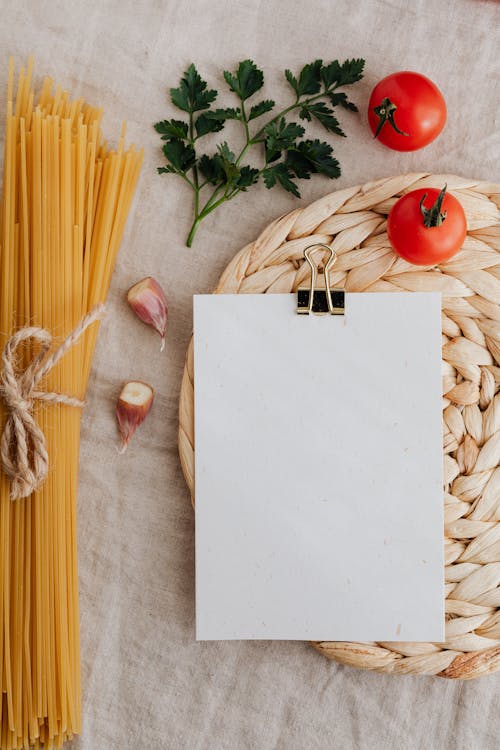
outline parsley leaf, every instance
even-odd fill
[[[298,187],[292,180],[293,174],[284,162],[279,163],[263,170],[263,176],[264,182],[267,188],[270,189],[278,183],[287,191],[300,198],[300,193]]]
[[[171,139],[164,144],[163,149],[164,155],[177,172],[186,172],[193,167],[196,161],[196,154],[194,148],[189,144],[187,144],[178,139]]]
[[[234,154],[227,149],[227,144],[222,144],[219,148],[219,153],[211,157],[204,155],[201,158],[198,165],[200,171],[210,183],[215,185],[221,183],[225,184],[230,183],[239,191],[246,191],[246,189],[257,182],[260,174],[258,169],[248,166],[238,167],[234,162]]]
[[[231,90],[238,95],[242,102],[250,97],[263,86],[264,78],[263,72],[259,70],[253,61],[248,59],[239,63],[236,74],[233,74],[228,71],[224,71],[224,77]]]
[[[219,156],[221,160],[221,164],[226,178],[226,182],[230,183],[234,182],[239,173],[238,167],[235,162],[235,154],[229,149],[228,145],[225,141],[217,147]]]
[[[198,138],[209,133],[213,133],[218,132],[223,129],[225,121],[229,119],[238,119],[240,116],[240,109],[229,108],[223,109],[210,110],[202,113],[195,122],[195,127]]]
[[[263,130],[265,138],[266,162],[270,162],[279,157],[281,151],[286,150],[294,144],[296,139],[304,134],[305,130],[301,125],[291,122],[287,124],[285,117],[281,117],[278,121],[269,123]]]
[[[220,182],[224,184],[233,182],[239,173],[239,169],[235,162],[235,158],[234,153],[230,151],[228,145],[224,142],[217,147],[217,152],[212,158],[205,155],[201,158],[198,165],[201,173],[205,176],[207,180],[213,184],[217,184]]]
[[[233,163],[235,159],[235,155],[229,148],[227,142],[223,142],[222,144],[218,145],[217,149],[221,157],[225,160],[229,162]]]
[[[346,109],[355,112],[359,111],[356,105],[348,100],[346,94],[343,92],[335,92],[328,96],[333,107],[339,105]]]
[[[217,90],[207,90],[207,83],[202,80],[193,63],[191,63],[181,80],[179,87],[170,89],[171,99],[174,105],[180,109],[190,113],[202,110],[208,109],[210,105],[215,99],[217,95]]]
[[[275,104],[274,100],[264,100],[259,103],[251,107],[248,119],[250,121],[260,116],[265,113],[270,111],[274,108]]]
[[[347,60],[341,65],[337,59],[333,61],[328,65],[321,67],[321,79],[328,90],[334,83],[338,86],[349,85],[354,83],[362,78],[365,61],[362,59]]]
[[[322,60],[317,60],[304,66],[301,71],[298,79],[294,77],[290,70],[285,70],[285,77],[294,90],[297,96],[316,94],[320,91],[321,85],[321,80],[320,76],[322,65]]]
[[[215,185],[225,181],[225,175],[220,156],[218,155],[211,157],[207,155],[203,155],[198,162],[198,166],[199,170],[207,180],[211,184]]]
[[[224,128],[224,120],[214,119],[208,116],[208,114],[203,113],[196,119],[195,124],[195,129],[198,137],[211,133],[218,132]]]
[[[238,108],[225,108],[221,109],[210,110],[204,114],[208,118],[216,120],[220,120],[239,119],[241,115],[241,110]]]
[[[321,79],[326,89],[330,88],[333,84],[338,83],[341,73],[340,74],[341,67],[338,60],[334,60],[328,65],[322,66],[321,73]]]
[[[338,135],[345,137],[345,134],[341,128],[339,123],[332,110],[323,102],[319,102],[317,103],[304,105],[300,111],[299,116],[303,119],[310,121],[312,116],[320,122],[326,130],[336,133]]]
[[[333,149],[328,143],[316,140],[305,140],[297,144],[296,148],[287,152],[286,165],[297,177],[308,178],[311,173],[320,173],[332,178],[340,177],[340,166],[338,162],[332,155]]]
[[[155,124],[154,127],[157,132],[161,135],[162,140],[168,140],[171,138],[177,138],[183,140],[187,138],[188,130],[188,124],[182,121],[173,119],[171,120],[164,120]]]
[[[289,69],[285,69],[285,77],[288,82],[295,92],[297,96],[297,100],[300,96],[299,92],[299,88],[297,79],[295,77]]]
[[[241,167],[239,173],[236,183],[239,190],[244,191],[249,187],[257,182],[259,178],[259,170],[246,165]]]

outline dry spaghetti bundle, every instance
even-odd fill
[[[0,222],[0,347],[2,351],[14,332],[26,326],[39,326],[63,341],[87,313],[105,300],[141,164],[142,152],[124,148],[124,131],[115,151],[103,142],[100,129],[102,112],[79,99],[71,101],[68,93],[45,78],[37,101],[31,85],[32,63],[20,71],[15,92],[13,61],[9,68],[2,200]],[[0,748],[59,747],[81,729],[76,517],[80,416],[79,400],[84,399],[99,324],[92,323],[36,385],[44,394],[63,394],[66,398],[42,401],[30,394],[33,417],[45,437],[49,465],[46,480],[32,493],[22,497],[27,478],[13,481],[3,471],[0,476]],[[13,359],[21,385],[29,374],[29,364],[40,352],[40,342],[28,337]],[[5,398],[0,408],[0,432],[4,429],[9,416]],[[27,454],[35,449],[28,439]],[[29,398],[20,394],[14,402]]]

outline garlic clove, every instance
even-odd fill
[[[138,282],[129,289],[127,296],[127,300],[134,311],[141,320],[155,329],[161,337],[161,344],[160,351],[163,351],[165,344],[165,338],[168,314],[167,302],[163,291],[161,287],[155,279],[149,276]]]
[[[120,454],[125,451],[130,440],[138,427],[144,420],[148,414],[152,406],[154,395],[153,389],[146,383],[139,381],[130,381],[124,385],[118,399],[116,407],[116,415],[122,443]]]

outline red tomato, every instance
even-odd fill
[[[455,197],[446,192],[446,185],[441,191],[432,188],[414,190],[401,197],[389,212],[387,232],[390,242],[395,252],[409,262],[418,265],[432,265],[442,263],[451,257],[461,248],[466,236],[466,218],[462,206]]]
[[[399,151],[411,151],[419,149],[427,145],[437,137],[444,127],[446,120],[446,104],[441,92],[431,80],[420,74],[408,71],[402,71],[390,75],[383,79],[376,85],[371,94],[368,107],[368,118],[370,127],[376,138],[386,146]]]

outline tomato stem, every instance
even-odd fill
[[[399,129],[394,120],[394,112],[396,111],[397,107],[390,99],[386,97],[381,102],[379,106],[375,107],[373,111],[379,118],[379,122],[373,138],[377,138],[386,122],[388,122],[397,133],[403,136],[409,136],[409,134]]]
[[[429,210],[423,204],[427,196],[426,192],[420,201],[420,208],[424,221],[424,225],[429,228],[440,226],[446,219],[447,212],[441,212],[442,205],[447,188],[446,183],[440,192],[435,202]]]

